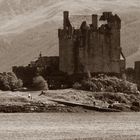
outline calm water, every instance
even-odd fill
[[[101,139],[106,140],[119,139],[117,140],[124,139],[129,139],[140,140],[140,113],[104,113],[78,114],[80,113],[75,114],[63,113],[65,114],[55,113],[46,113],[38,114],[34,113],[36,114],[0,114],[0,140],[36,140],[67,139],[82,138]]]

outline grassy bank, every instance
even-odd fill
[[[38,91],[22,92],[10,92],[12,91],[5,92],[1,91],[0,94],[0,112],[5,113],[24,113],[41,112],[91,112],[90,110],[84,109],[81,107],[75,107],[67,106],[50,101],[50,96],[39,96],[41,92],[42,91]],[[29,94],[31,95],[31,98],[28,98]],[[51,92],[53,93],[53,91],[48,91]]]
[[[50,97],[51,98],[56,99],[73,102],[79,103],[87,105],[94,106],[95,105],[103,108],[107,108],[118,109],[122,111],[140,111],[140,94],[129,93],[125,93],[117,92],[118,93],[110,92],[95,92],[79,90],[69,89],[65,89],[67,90],[49,91],[45,94],[46,97]]]
[[[138,94],[123,93],[103,92],[95,92],[79,90],[71,89],[65,89],[63,90],[50,90],[46,91],[43,95],[40,96],[41,91],[20,92],[0,92],[0,112],[89,112],[92,110],[85,109],[81,107],[77,106],[74,107],[61,104],[51,101],[50,100],[50,99],[54,99],[64,101],[72,102],[91,106],[95,106],[95,105],[102,108],[107,108],[118,109],[122,111],[140,111],[140,95]],[[31,96],[31,98],[28,98],[29,93]]]

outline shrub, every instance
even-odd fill
[[[37,90],[48,90],[48,85],[46,80],[41,76],[37,76],[33,78],[33,87]]]
[[[23,87],[23,83],[21,79],[19,79],[16,85],[16,86],[20,88],[21,87]]]
[[[109,92],[115,92],[114,88],[112,87],[114,86],[109,85],[111,86],[106,87],[106,91]]]
[[[132,102],[131,110],[132,109],[134,111],[140,111],[140,102],[139,101],[136,101]]]
[[[103,93],[96,93],[95,96],[96,99],[107,101],[109,104],[110,102],[111,101],[118,101],[120,103],[128,103],[128,100],[127,99],[123,94],[119,93],[105,92],[101,92]]]
[[[140,102],[136,101],[135,100],[132,104],[132,106],[140,107]]]
[[[133,83],[129,82],[125,80],[120,79],[116,77],[109,77],[105,76],[100,78],[99,76],[98,78],[94,77],[90,79],[84,80],[81,82],[82,87],[81,85],[81,89],[86,90],[94,91],[98,92],[102,91],[111,92],[119,92],[128,93],[126,94],[134,93],[138,94],[138,92],[137,85]]]
[[[81,89],[82,87],[82,85],[80,83],[76,82],[75,84],[74,82],[73,88],[76,89]]]
[[[139,112],[140,110],[140,108],[136,106],[131,106],[131,110],[137,112]]]
[[[6,72],[0,74],[0,89],[3,90],[15,90],[21,88],[23,85],[22,80],[18,79],[14,73],[11,72],[5,73]]]
[[[85,79],[83,82],[82,80],[82,89],[92,91],[97,91],[98,88],[96,84],[89,80],[86,81]]]

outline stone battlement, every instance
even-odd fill
[[[86,30],[91,33],[95,32],[100,33],[106,33],[111,34],[111,31],[115,29],[118,30],[116,29],[121,29],[121,21],[118,15],[113,15],[112,12],[103,12],[103,13],[99,19],[98,21],[98,15],[94,15],[94,14],[90,17],[92,17],[91,23],[92,22],[89,26],[86,22],[87,21],[83,21],[81,25],[82,26],[78,28],[80,29],[74,29],[76,28],[72,27],[69,17],[69,15],[67,11],[65,11],[64,14],[64,22],[63,29],[59,29],[58,34],[59,38],[74,38],[78,36],[80,37],[82,34],[81,30]],[[98,25],[99,21],[101,25],[100,26]]]

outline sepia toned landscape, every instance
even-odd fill
[[[34,140],[38,139],[43,140],[62,140],[66,139],[73,140],[84,140],[89,139],[94,140],[136,140],[140,139],[139,129],[140,130],[139,114],[140,110],[140,26],[140,4],[139,0],[71,0],[0,0],[0,125],[0,139],[5,140],[20,140],[18,139]]]

